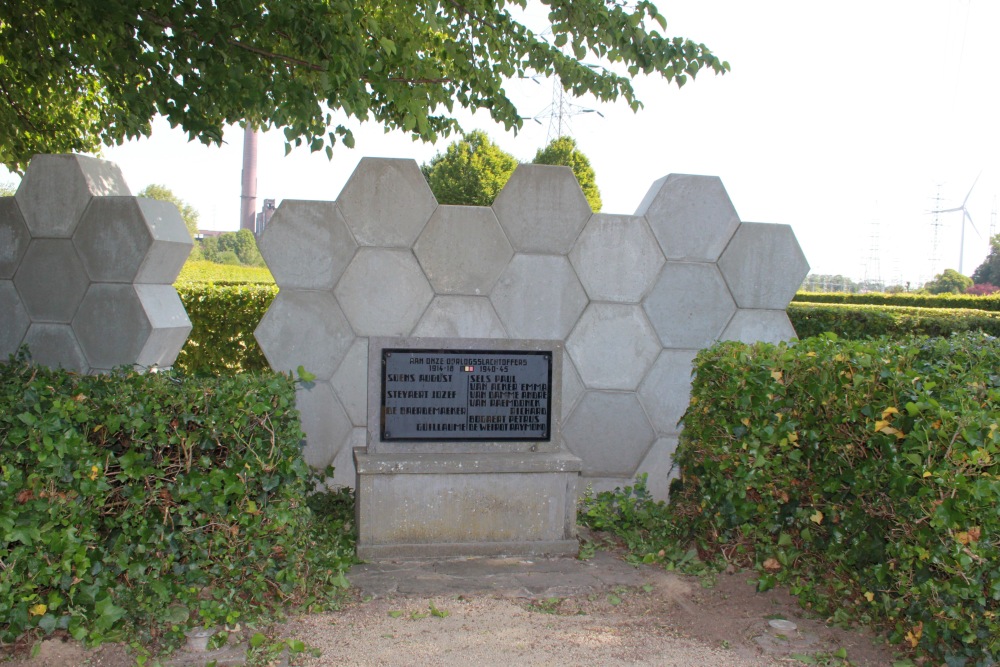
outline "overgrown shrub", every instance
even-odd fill
[[[835,616],[873,622],[887,627],[892,637],[951,665],[994,665],[1000,658],[1000,372],[1000,339],[969,333],[949,338],[847,341],[828,336],[803,340],[792,346],[721,344],[700,353],[676,460],[683,480],[672,487],[670,521],[677,540],[694,539],[704,555],[718,555],[759,569],[761,589],[783,581],[807,603]]]
[[[241,284],[223,285],[208,283],[180,283],[175,286],[187,312],[193,328],[175,363],[176,367],[188,374],[203,375],[230,372],[255,372],[269,369],[268,364],[252,333],[263,317],[278,291],[276,285],[256,284]]]
[[[968,309],[994,311],[1000,311],[1000,297],[996,296],[959,295],[951,294],[883,293],[879,292],[857,293],[829,292],[798,292],[793,299],[793,303],[832,303],[910,307]]]
[[[179,380],[166,374],[83,376],[40,368],[15,359],[0,365],[0,561],[0,641],[11,642],[27,632],[50,633],[60,628],[90,644],[120,637],[125,629],[150,639],[174,626],[175,634],[189,626],[235,623],[292,601],[305,601],[337,582],[353,553],[348,541],[318,541],[306,499],[317,479],[300,455],[301,432],[294,404],[294,383],[278,374]]]
[[[799,338],[806,338],[832,332],[842,338],[858,339],[885,336],[903,337],[912,335],[945,336],[962,331],[979,331],[1000,337],[1000,312],[966,309],[925,308],[844,304],[819,304],[792,302],[786,310]]]

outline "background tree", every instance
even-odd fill
[[[943,273],[936,275],[934,279],[924,285],[924,289],[933,294],[951,293],[958,294],[964,293],[967,289],[973,285],[972,279],[959,273],[953,269],[945,269]]]
[[[972,279],[975,284],[988,284],[1000,286],[1000,234],[996,234],[990,240],[991,250],[983,263],[976,268],[972,275]]]
[[[22,170],[33,153],[88,152],[151,132],[151,121],[157,113],[205,143],[221,143],[224,125],[235,123],[283,128],[288,143],[331,152],[336,141],[353,146],[352,131],[333,122],[334,111],[404,131],[428,142],[461,129],[453,116],[454,105],[484,110],[509,130],[524,122],[503,87],[507,78],[558,75],[565,90],[575,95],[590,93],[603,102],[623,98],[634,111],[641,107],[630,80],[640,73],[658,75],[682,85],[705,68],[721,74],[730,68],[701,43],[663,34],[667,23],[650,0],[629,3],[571,0],[547,0],[547,25],[533,31],[517,20],[527,0],[503,4],[483,0],[375,1],[249,0],[240,3],[115,0],[5,0],[0,5],[0,160],[12,170]],[[622,73],[583,64],[585,59],[611,63]]]
[[[171,189],[159,184],[150,184],[138,193],[138,197],[148,198],[172,203],[177,207],[191,237],[195,239],[198,234],[199,213],[195,208],[180,198]]]
[[[240,264],[250,266],[264,266],[265,264],[258,250],[255,236],[250,230],[242,229],[236,232],[226,232],[217,236],[204,238],[201,243],[201,252],[204,259],[210,261],[222,264]]]
[[[578,149],[574,139],[567,136],[562,136],[551,141],[545,148],[538,151],[533,161],[535,164],[558,165],[567,166],[572,169],[591,208],[595,212],[599,212],[603,208],[599,189],[596,183],[595,173],[588,158]]]
[[[444,153],[439,153],[428,163],[422,165],[421,170],[440,204],[455,205],[490,206],[496,196],[506,183],[519,163],[515,157],[497,147],[484,131],[473,131],[449,145]]]

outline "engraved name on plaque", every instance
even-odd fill
[[[384,441],[496,440],[549,441],[551,436],[550,422],[552,399],[552,351],[451,350],[386,348],[382,350],[381,437]]]

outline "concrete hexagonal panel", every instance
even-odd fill
[[[129,283],[133,282],[170,284],[174,281],[193,247],[193,243],[176,206],[169,202],[133,197],[97,197],[86,210],[73,236],[74,244],[91,280],[99,282]]]
[[[34,238],[70,238],[92,197],[101,196],[127,196],[131,193],[118,166],[110,162],[74,154],[60,155],[36,155],[31,160],[15,196],[28,228]]]
[[[32,239],[13,279],[25,308],[33,322],[45,322],[70,323],[87,289],[89,283],[86,272],[70,239],[41,239]]]
[[[664,347],[698,349],[709,346],[717,339],[736,311],[736,306],[719,271],[714,264],[673,262],[667,261],[653,288],[644,301],[643,306]]]
[[[563,361],[562,386],[562,410],[560,416],[563,423],[564,423],[586,389],[570,357],[566,356]]]
[[[348,226],[361,246],[411,247],[436,207],[437,202],[416,162],[408,159],[366,158],[362,159],[342,190],[337,202]]]
[[[671,481],[680,476],[680,469],[673,466],[673,458],[678,442],[678,436],[666,436],[656,440],[637,470],[636,474],[647,474],[647,490],[656,499],[666,501],[669,496],[669,486]]]
[[[281,289],[253,333],[273,370],[280,372],[293,372],[301,365],[320,380],[330,380],[354,340],[354,333],[347,318],[331,293],[320,291],[304,291]]]
[[[487,207],[459,206],[438,206],[414,246],[413,251],[436,292],[442,294],[485,295],[489,293],[500,274],[513,255],[513,251],[492,210]]]
[[[336,297],[358,335],[365,336],[401,336],[409,334],[433,297],[433,292],[411,251],[376,248],[361,248],[345,272],[335,290]]]
[[[582,398],[564,426],[563,435],[570,450],[583,460],[583,475],[590,477],[622,477],[631,478],[653,442],[655,435],[634,393],[598,391],[588,391]]]
[[[70,324],[35,322],[29,326],[22,343],[27,346],[33,363],[53,368],[59,368],[83,374],[91,372],[86,359]]]
[[[470,338],[505,338],[506,333],[489,299],[485,297],[463,296],[437,296],[433,300],[412,332],[412,336],[425,337]]]
[[[717,260],[740,223],[737,213],[720,179],[714,176],[671,174],[654,182],[636,211],[636,215],[642,215],[646,217],[667,259],[674,260],[713,262]]]
[[[736,313],[722,335],[720,340],[730,340],[750,343],[761,341],[775,344],[795,338],[796,334],[785,310],[752,310],[740,309]]]
[[[278,285],[283,288],[310,289],[333,289],[352,258],[358,246],[348,228],[336,202],[283,200],[260,236],[259,249]]]
[[[566,348],[575,364],[585,385],[590,388],[634,391],[661,350],[659,340],[639,306],[622,304],[592,303],[586,310],[566,342]]]
[[[809,265],[790,226],[781,224],[753,223],[742,223],[720,258],[718,264],[739,307],[744,308],[782,310],[787,306],[809,272]]]
[[[586,294],[567,258],[559,256],[516,254],[501,275],[490,298],[509,335],[513,338],[565,339],[587,305]]]
[[[367,404],[368,344],[367,339],[359,338],[352,344],[331,380],[331,384],[352,423],[357,426],[367,426]]]
[[[8,280],[0,280],[0,333],[0,363],[5,363],[10,355],[16,353],[21,342],[30,324],[30,321],[12,281]]]
[[[191,329],[191,325],[182,304],[173,287],[169,285],[139,285],[115,283],[93,283],[87,291],[72,326],[91,368],[97,370],[108,371],[118,366],[135,364],[141,367],[167,367],[173,364]]]
[[[658,434],[676,434],[681,430],[677,423],[683,415],[689,405],[693,362],[698,350],[665,349],[660,354],[649,373],[639,388],[639,398],[651,423]]]
[[[30,235],[15,199],[11,197],[1,197],[0,202],[0,279],[8,279],[12,278],[22,257],[26,251],[30,239]]]
[[[547,165],[521,164],[515,170],[508,182],[494,200],[492,207],[516,252],[565,254],[569,252],[592,212],[588,203],[570,167]]]
[[[638,303],[649,289],[664,262],[664,257],[644,218],[639,216],[604,214],[594,214],[587,224],[569,255],[571,261],[589,297],[593,300],[629,303]]]
[[[296,406],[300,413],[301,426],[305,434],[304,458],[311,467],[321,470],[332,463],[343,447],[346,440],[352,429],[351,423],[329,384],[325,382],[315,382],[298,386],[296,393]]]

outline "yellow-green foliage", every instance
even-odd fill
[[[793,302],[850,304],[859,305],[878,305],[908,307],[970,309],[994,311],[1000,311],[1000,294],[984,296],[948,294],[925,294],[903,293],[896,294],[880,293],[804,292],[799,292],[794,297]]]
[[[233,284],[237,283],[274,284],[275,280],[267,268],[236,265],[225,265],[202,260],[186,261],[174,285],[186,283],[212,283]]]
[[[788,305],[787,313],[800,339],[827,333],[834,333],[843,338],[857,339],[884,336],[904,336],[915,335],[944,336],[963,331],[980,331],[1000,337],[1000,312],[973,309],[916,307],[905,307],[886,305],[865,305],[849,303],[807,303],[795,301]]]

